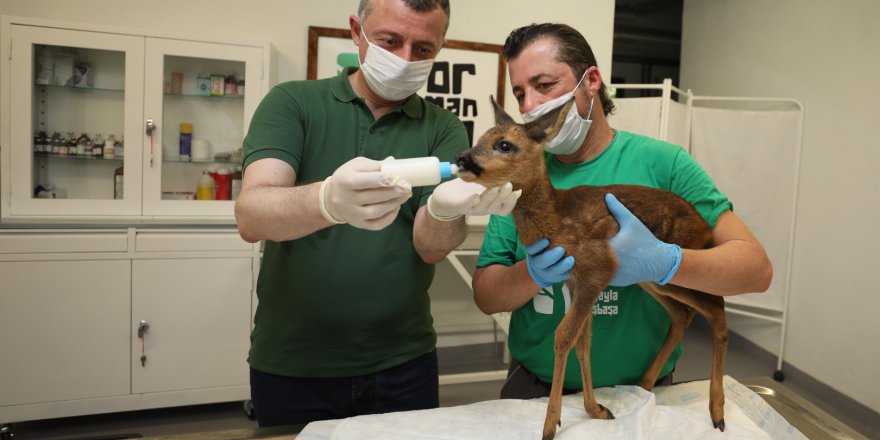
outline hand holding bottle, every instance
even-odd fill
[[[348,223],[362,229],[379,230],[391,224],[398,214],[400,207],[412,194],[410,185],[405,182],[398,182],[397,178],[381,172],[381,162],[361,157],[357,157],[342,165],[329,177],[322,182],[319,192],[319,207],[324,218],[334,224]]]

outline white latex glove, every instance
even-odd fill
[[[381,162],[361,157],[356,157],[341,166],[330,176],[321,183],[319,194],[319,207],[324,218],[334,224],[348,223],[361,229],[380,230],[392,223],[400,210],[400,205],[412,196],[411,186],[408,182],[380,172]]]
[[[511,183],[506,183],[500,186],[487,189],[480,184],[467,182],[458,178],[439,184],[430,197],[427,204],[429,214],[436,219],[443,221],[450,221],[465,215],[487,215],[492,214],[504,216],[508,215],[514,207],[521,194],[521,190],[513,191]]]

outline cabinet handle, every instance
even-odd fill
[[[150,165],[152,169],[154,163],[153,132],[158,128],[154,122],[152,118],[147,118],[145,125],[145,132],[150,138]]]
[[[143,368],[144,367],[147,359],[145,352],[145,348],[146,332],[149,328],[148,322],[144,320],[141,320],[138,327],[138,336],[141,340],[142,344],[141,351],[142,349],[142,355],[140,356],[140,360]]]

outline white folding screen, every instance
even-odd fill
[[[802,112],[799,105],[793,101],[719,100],[712,98],[695,97],[691,144],[691,154],[706,170],[719,188],[733,203],[734,211],[749,227],[764,246],[774,266],[774,278],[769,290],[764,294],[729,297],[727,302],[780,312],[785,311],[785,297],[788,289],[790,256],[797,190],[796,184],[800,149],[800,124]]]
[[[616,98],[617,112],[609,118],[612,127],[663,140],[682,146],[703,166],[719,188],[733,203],[734,211],[749,227],[764,246],[774,267],[774,277],[768,292],[760,294],[726,297],[727,312],[777,323],[781,326],[777,368],[781,378],[791,272],[803,114],[802,105],[795,100],[785,99],[710,97],[695,96],[672,86],[668,79],[661,84],[649,85],[611,85],[618,89],[660,89],[662,97]],[[672,99],[672,92],[678,93],[679,100]]]
[[[658,97],[635,97],[631,98],[619,98],[614,100],[616,108],[615,112],[609,117],[609,122],[613,128],[638,134],[658,139],[660,138],[660,122],[662,98]]]
[[[626,90],[634,89],[647,90],[660,90],[661,96],[655,97],[615,98],[616,111],[608,117],[611,126],[618,129],[666,141],[689,149],[690,109],[692,95],[690,91],[686,92],[673,86],[670,79],[666,79],[662,84],[613,84],[609,86],[613,89]],[[677,94],[678,99],[673,99],[673,93]]]
[[[706,169],[717,185],[732,201],[734,211],[749,227],[763,245],[774,267],[774,276],[770,288],[763,294],[726,297],[728,312],[775,322],[781,325],[776,378],[781,381],[788,305],[791,283],[791,272],[803,119],[803,106],[796,100],[784,99],[714,97],[695,97],[692,113],[691,154]]]

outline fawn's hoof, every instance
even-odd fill
[[[602,405],[600,404],[598,404],[602,412],[606,413],[607,415],[608,416],[604,418],[607,420],[611,420],[615,419],[614,415],[613,415],[612,411],[611,411]]]
[[[725,428],[725,423],[723,417],[721,420],[717,422],[713,420],[713,426],[723,432]]]

